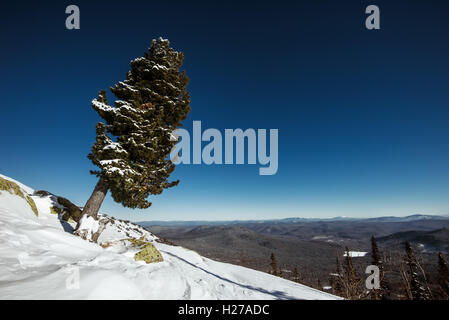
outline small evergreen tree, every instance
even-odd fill
[[[442,295],[443,298],[448,299],[449,299],[449,269],[448,264],[445,259],[442,253],[440,252],[439,251],[438,258],[438,281]]]
[[[343,280],[342,267],[341,261],[339,257],[337,255],[336,260],[336,272],[335,274],[331,274],[331,279],[330,281],[334,295],[343,296],[345,295],[344,290]]]
[[[429,290],[423,282],[426,281],[424,273],[416,257],[410,244],[407,240],[405,243],[405,248],[406,254],[404,258],[404,263],[406,267],[406,271],[402,273],[405,284],[406,289],[408,298],[414,300],[426,300],[430,299],[430,294]],[[421,271],[421,277],[418,275]],[[420,279],[423,278],[423,281]]]
[[[271,253],[270,260],[271,260],[270,264],[271,270],[270,269],[270,274],[277,276],[279,275],[279,273],[277,261],[275,257],[274,253]]]
[[[388,284],[385,278],[384,265],[378,248],[376,239],[375,239],[374,234],[371,238],[371,259],[372,257],[371,263],[379,268],[380,288],[378,289],[371,289],[369,293],[369,297],[374,300],[382,299],[386,299],[388,295],[389,290],[388,288]]]
[[[355,269],[353,265],[352,258],[348,246],[345,249],[345,263],[343,268],[341,261],[337,255],[336,262],[336,274],[330,274],[334,277],[330,280],[334,294],[345,297],[347,299],[360,299],[359,284],[359,280]]]
[[[293,271],[293,281],[299,283],[301,279],[300,276],[299,272],[297,267],[295,267]]]
[[[372,234],[371,240],[372,258],[372,264],[377,266],[381,266],[382,264],[379,251],[375,237]]]
[[[82,211],[83,216],[77,226],[75,234],[95,242],[102,230],[101,226],[92,231],[92,220],[98,220],[98,211],[109,190],[114,200],[128,208],[148,208],[151,204],[147,199],[149,195],[156,195],[162,193],[164,189],[178,185],[178,181],[167,181],[175,166],[167,157],[176,143],[173,132],[187,116],[190,110],[190,98],[186,89],[188,79],[184,71],[180,71],[183,61],[183,54],[170,48],[169,41],[161,39],[153,40],[151,48],[143,56],[132,61],[125,80],[117,83],[110,89],[117,98],[113,106],[109,106],[105,91],[100,91],[98,97],[92,101],[92,107],[104,121],[96,125],[96,140],[88,157],[99,170],[90,172],[99,178],[97,185]]]
[[[348,247],[345,248],[346,254],[345,253],[344,280],[344,285],[346,293],[346,298],[351,299],[360,299],[359,283],[360,279],[358,277],[355,269],[353,265],[353,261]]]
[[[336,260],[336,273],[341,276],[342,276],[342,271],[343,269],[341,261],[339,257],[337,255]]]

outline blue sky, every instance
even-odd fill
[[[169,39],[173,47],[185,53],[185,69],[190,79],[189,89],[192,99],[192,109],[185,127],[190,128],[193,120],[201,120],[204,128],[252,128],[279,129],[279,170],[275,176],[258,176],[258,165],[227,166],[179,165],[173,177],[181,179],[180,185],[152,198],[153,206],[146,210],[125,209],[108,197],[101,211],[123,218],[135,220],[213,220],[279,218],[295,216],[306,217],[405,215],[417,213],[449,214],[449,132],[448,119],[449,77],[448,4],[440,1],[318,1],[245,2],[117,1],[39,2],[3,5],[0,15],[2,47],[0,52],[1,119],[2,134],[0,172],[37,189],[44,189],[67,197],[83,206],[97,181],[88,171],[93,168],[86,156],[95,138],[95,123],[100,119],[89,104],[98,91],[124,79],[131,60],[142,55],[153,39],[162,36]],[[379,5],[381,12],[381,30],[369,31],[364,28],[364,8],[371,3]],[[65,7],[70,4],[79,5],[81,13],[81,30],[65,30]]]

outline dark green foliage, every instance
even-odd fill
[[[153,41],[151,48],[140,58],[133,60],[130,64],[131,68],[128,72],[125,80],[114,85],[111,90],[118,99],[114,102],[115,107],[108,105],[106,91],[100,91],[97,99],[92,100],[92,106],[105,121],[97,124],[96,129],[96,140],[88,157],[100,170],[91,172],[101,178],[115,201],[120,203],[126,207],[135,208],[147,208],[152,204],[146,200],[148,196],[162,193],[164,189],[177,185],[179,181],[168,182],[168,178],[175,168],[174,164],[167,158],[176,141],[172,134],[175,129],[181,126],[181,121],[185,119],[190,110],[190,98],[186,88],[189,80],[184,72],[179,70],[183,62],[183,54],[175,51],[169,46],[169,41],[160,38]]]

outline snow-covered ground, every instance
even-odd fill
[[[367,253],[368,252],[354,251],[349,251],[349,256],[352,257],[364,257]],[[346,251],[343,256],[346,257],[347,255]]]
[[[214,261],[203,257],[191,250],[156,242],[156,237],[147,231],[135,225],[121,221],[108,225],[98,242],[113,244],[105,248],[72,235],[73,224],[60,221],[57,215],[50,213],[51,197],[32,196],[38,210],[37,217],[24,198],[0,190],[0,299],[336,299],[337,297],[296,283],[243,267]],[[163,262],[148,264],[142,261],[134,261],[134,255],[139,250],[128,245],[122,239],[129,237],[142,237],[153,242],[164,258]],[[26,194],[32,195],[34,191],[25,185],[16,182]],[[4,179],[15,181],[7,177],[0,175]]]

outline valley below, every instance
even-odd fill
[[[392,298],[397,299],[403,298],[400,269],[403,256],[405,241],[410,241],[430,281],[435,280],[436,276],[438,252],[448,255],[449,241],[449,221],[448,217],[417,215],[406,217],[389,217],[366,219],[291,219],[263,221],[195,222],[141,222],[140,224],[167,242],[185,247],[214,260],[236,264],[265,272],[271,272],[271,254],[273,253],[283,277],[290,280],[298,280],[300,283],[332,293],[331,282],[332,273],[336,272],[337,258],[343,262],[346,248],[350,250],[354,265],[360,278],[364,280],[366,267],[371,264],[371,236],[375,235],[385,266],[386,277],[391,285]],[[294,274],[295,267],[300,275]]]

